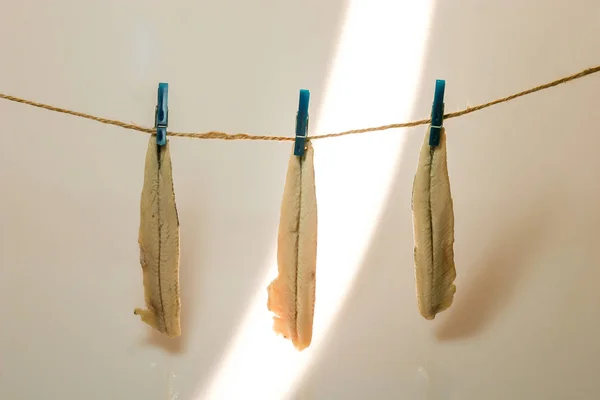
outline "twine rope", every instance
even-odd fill
[[[506,102],[569,82],[600,72],[600,64],[583,70],[577,73],[504,97],[482,104],[466,108],[462,110],[444,114],[444,120],[454,118],[465,115],[496,105]],[[152,134],[156,133],[155,128],[148,128],[117,120],[104,118],[89,114],[79,112],[0,93],[0,98],[6,100],[60,113],[95,121],[104,124],[116,126],[126,129]],[[295,137],[258,135],[243,133],[232,134],[218,131],[212,131],[200,133],[188,132],[178,132],[168,131],[167,135],[173,137],[181,137],[199,139],[242,140],[277,141],[293,141]],[[431,123],[431,118],[413,121],[351,130],[336,133],[332,133],[310,136],[311,140],[337,137],[358,134],[425,125]]]

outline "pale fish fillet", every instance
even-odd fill
[[[310,345],[312,338],[316,280],[317,234],[317,210],[312,145],[308,141],[303,158],[291,155],[289,162],[281,208],[277,250],[278,276],[268,287],[268,309],[274,313],[274,331],[291,340],[297,350],[303,350]]]
[[[173,184],[171,159],[168,140],[165,146],[159,148],[156,143],[156,137],[151,134],[148,146],[145,163],[144,180],[141,198],[140,227],[139,232],[140,262],[142,267],[146,309],[136,308],[134,314],[139,315],[144,322],[167,336],[172,337],[180,336],[179,256],[179,223],[175,200]]]
[[[456,276],[453,245],[454,241],[454,216],[447,165],[446,142],[445,128],[441,128],[440,145],[433,148],[429,146],[429,129],[428,129],[420,152],[417,170],[414,180],[412,199],[414,237],[414,259],[418,308],[422,316],[429,320],[434,319],[437,313],[444,311],[451,306],[456,289],[454,282]]]

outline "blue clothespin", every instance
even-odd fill
[[[303,156],[305,148],[305,143],[307,136],[308,127],[309,119],[308,108],[309,104],[310,94],[309,90],[301,89],[299,96],[299,106],[296,121],[296,132],[294,150],[294,155],[299,156]]]
[[[168,121],[168,83],[159,83],[158,88],[158,96],[157,105],[155,113],[155,117],[156,139],[158,146],[163,146],[166,144],[166,140]]]
[[[444,107],[445,80],[436,80],[434,99],[432,108],[431,119],[430,135],[429,140],[429,144],[432,148],[438,146],[440,141],[441,129],[443,125]]]

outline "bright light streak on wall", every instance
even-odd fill
[[[402,131],[387,132],[318,141],[314,143],[319,219],[319,231],[316,304],[313,341],[310,348],[301,353],[296,352],[290,343],[276,336],[271,330],[272,320],[266,306],[266,287],[276,274],[275,251],[272,257],[271,272],[258,289],[248,313],[209,387],[198,395],[198,400],[221,400],[244,399],[281,400],[292,391],[311,360],[318,351],[322,340],[349,292],[377,225],[399,162],[404,141]],[[311,120],[311,132],[329,132],[401,121],[410,117],[425,50],[433,1],[395,0],[351,0],[326,91],[320,121]]]

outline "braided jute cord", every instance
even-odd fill
[[[507,102],[523,96],[547,89],[590,75],[600,72],[600,65],[582,70],[577,73],[498,99],[458,111],[444,114],[444,119],[454,118],[475,112],[498,104]],[[0,98],[11,101],[61,113],[96,121],[105,124],[152,134],[156,132],[155,128],[146,128],[137,125],[116,120],[108,119],[88,114],[57,107],[20,98],[0,93]],[[243,133],[229,134],[224,132],[212,131],[201,133],[169,132],[167,136],[203,139],[241,140],[284,141],[293,141],[295,137],[255,135]],[[431,123],[431,118],[414,121],[345,131],[337,133],[333,133],[310,136],[311,140],[344,136],[348,135],[380,131],[391,129],[412,127]]]

